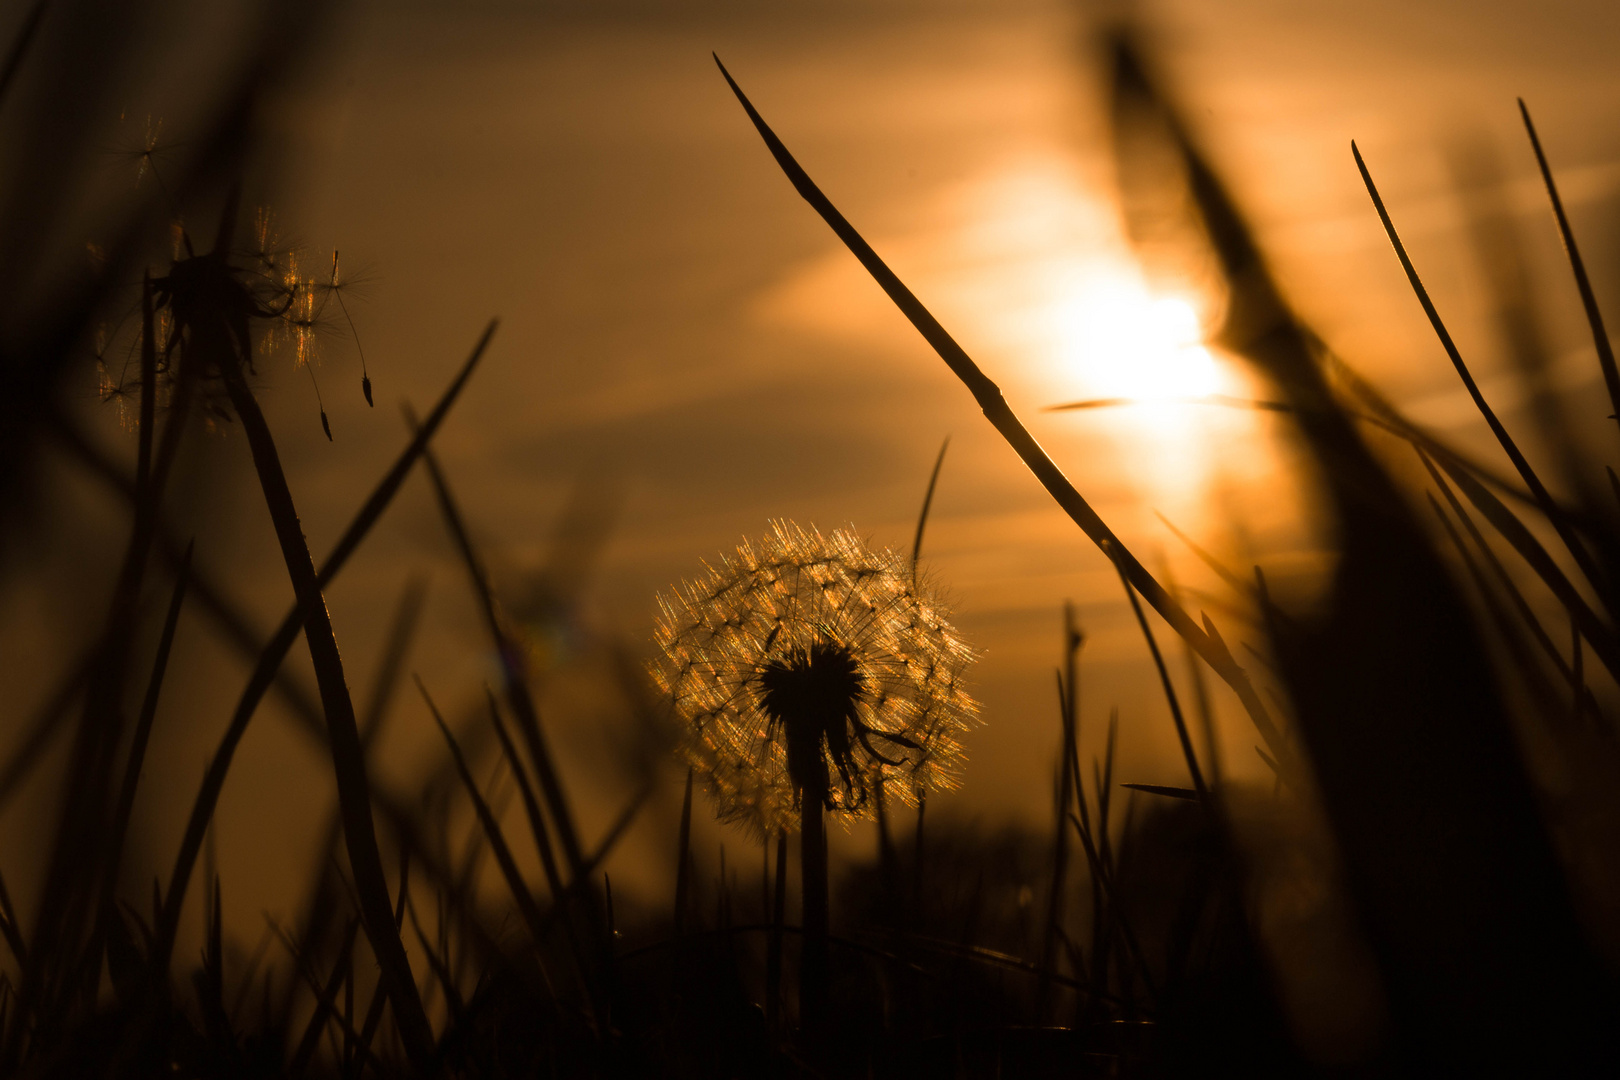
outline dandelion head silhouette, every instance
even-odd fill
[[[704,574],[660,596],[653,675],[671,701],[680,723],[682,752],[716,800],[722,817],[769,832],[795,827],[801,799],[815,798],[847,820],[873,813],[879,787],[912,804],[920,791],[954,787],[962,756],[958,735],[976,718],[977,706],[961,682],[973,653],[951,625],[943,603],[900,554],[872,550],[850,531],[827,535],[778,521],[761,541],[744,544]]]

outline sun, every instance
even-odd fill
[[[1089,397],[1126,400],[1147,405],[1208,396],[1224,389],[1221,367],[1204,344],[1202,321],[1193,300],[1182,296],[1153,294],[1145,285],[1122,276],[1109,281],[1093,282],[1063,303],[1055,313],[1065,366]]]

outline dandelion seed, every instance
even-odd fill
[[[976,717],[977,705],[963,688],[961,677],[973,654],[951,626],[939,598],[913,578],[910,561],[890,551],[872,551],[854,534],[837,530],[829,536],[780,521],[758,545],[745,543],[721,565],[659,597],[658,656],[651,671],[682,722],[682,752],[716,799],[721,817],[771,833],[794,827],[805,798],[850,821],[874,814],[879,783],[913,805],[921,791],[953,788],[962,754],[958,736]]]

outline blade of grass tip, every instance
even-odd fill
[[[307,1023],[288,1065],[288,1074],[296,1076],[303,1072],[312,1058],[331,1017],[336,996],[341,987],[346,968],[346,962],[351,954],[360,926],[360,919],[350,918],[338,957],[324,985],[315,982],[311,971],[310,983],[316,998],[314,1010]]]
[[[1131,582],[1170,625],[1206,657],[1211,666],[1232,688],[1246,708],[1259,718],[1267,718],[1266,707],[1239,666],[1213,650],[1202,631],[1123,545],[1016,417],[995,385],[823,194],[759,114],[716,56],[719,69],[780,167],[801,196],[815,209],[969,391],[988,419],[1065,512],[1099,548],[1107,541],[1118,545],[1116,557],[1123,562]]]
[[[1620,416],[1620,371],[1586,270],[1543,149],[1525,102],[1520,98],[1518,104],[1549,198],[1592,334],[1605,384],[1611,403],[1611,417]]]
[[[1118,786],[1128,789],[1178,800],[1202,802],[1203,798],[1197,790],[1171,786],[1137,783],[1122,783]]]
[[[510,851],[499,823],[481,794],[459,746],[420,678],[414,677],[417,687],[448,746],[457,771],[511,894],[535,938],[535,947],[541,946],[542,915]]]
[[[1351,146],[1354,159],[1380,219],[1411,286],[1443,347],[1474,403],[1526,485],[1535,496],[1537,504],[1589,581],[1607,596],[1609,584],[1565,516],[1484,397],[1451,337],[1412,263],[1356,144],[1352,142]]]
[[[276,679],[282,663],[297,638],[303,621],[303,605],[296,605],[261,651],[226,731],[211,760],[194,803],[171,876],[158,931],[157,967],[167,969],[185,893],[205,832],[221,792],[235,752],[263,696]],[[498,324],[492,320],[429,416],[354,517],[320,568],[319,581],[323,588],[333,580],[385,510],[448,413],[485,352]],[[399,811],[389,815],[395,829],[409,829],[410,816]]]
[[[1565,608],[1577,619],[1588,642],[1610,672],[1620,678],[1620,645],[1610,627],[1601,619],[1527,527],[1481,483],[1470,473],[1440,458],[1438,463],[1461,492],[1503,539],[1513,547]]]
[[[435,455],[429,451],[424,453],[424,462],[436,494],[441,513],[467,569],[489,633],[500,657],[506,695],[516,718],[550,814],[573,880],[583,876],[583,854],[569,803],[553,761],[527,681],[526,667],[521,653],[504,630],[484,566],[471,541],[470,536]],[[407,404],[405,411],[408,425],[414,429],[417,423]]]
[[[1122,567],[1115,563],[1122,585],[1155,664],[1172,717],[1188,770],[1200,802],[1208,807],[1208,791],[1196,756],[1175,689],[1151,628],[1130,581]]]
[[[686,778],[678,834],[675,890],[672,916],[675,936],[679,938],[685,934],[689,903],[690,873],[690,837],[694,779],[694,770],[689,766]]]
[[[412,975],[408,955],[391,922],[391,907],[376,838],[369,781],[352,701],[322,588],[270,429],[247,382],[243,364],[223,325],[209,332],[220,337],[210,350],[245,435],[303,620],[304,636],[315,672],[327,724],[330,752],[344,826],[345,842],[367,936],[388,985],[397,1022],[414,1070],[420,1074],[431,1070],[434,1039]],[[193,328],[193,345],[200,338],[199,325]]]
[[[912,572],[915,579],[920,559],[923,537],[937,483],[951,438],[947,435],[943,441],[932,470],[919,516],[914,538],[911,556]]]

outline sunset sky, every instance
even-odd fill
[[[325,551],[405,438],[397,402],[431,403],[492,315],[503,321],[488,357],[436,445],[501,587],[518,598],[545,560],[557,518],[584,490],[613,520],[582,594],[584,626],[647,649],[655,593],[783,517],[827,530],[850,524],[878,545],[907,547],[935,453],[951,437],[923,555],[982,657],[972,677],[985,724],[967,737],[968,769],[948,812],[1041,822],[1050,814],[1062,604],[1073,600],[1085,632],[1082,726],[1088,755],[1118,705],[1122,780],[1185,784],[1168,715],[1112,568],[1021,467],[946,369],[782,177],[709,58],[715,50],[808,172],[993,379],[1079,489],[1151,568],[1219,599],[1222,588],[1153,515],[1156,509],[1244,571],[1255,561],[1304,602],[1331,541],[1299,496],[1282,419],[1168,402],[1075,413],[1041,411],[1080,398],[1266,393],[1238,363],[1203,346],[1219,297],[1163,289],[1134,259],[1117,210],[1093,7],[1040,0],[949,3],[359,4],[325,30],[328,45],[275,112],[285,144],[274,213],[319,266],[339,247],[345,268],[370,278],[352,314],[377,396],[367,410],[353,343],[334,335],[316,371],[336,442],[321,437],[311,381],[288,364],[262,363],[266,403],[314,551]],[[1501,367],[1467,237],[1455,163],[1470,146],[1491,147],[1535,268],[1561,384],[1575,400],[1599,384],[1513,100],[1532,107],[1603,300],[1620,319],[1620,6],[1601,3],[1183,2],[1138,7],[1153,59],[1258,231],[1289,297],[1336,351],[1434,429],[1476,448],[1482,432],[1402,277],[1350,159],[1355,138],[1459,342],[1511,424],[1518,390]],[[328,597],[354,686],[366,686],[397,594],[411,573],[431,574],[429,610],[412,664],[443,702],[473,704],[493,670],[454,552],[418,479]],[[248,852],[225,844],[225,872],[251,881],[303,853],[331,795],[320,758],[267,711],[248,738],[221,809],[222,832],[271,837]],[[270,626],[291,598],[256,489],[225,490],[236,516],[198,537],[198,553]],[[573,686],[562,646],[548,714],[589,829],[601,829],[627,792],[591,695]],[[165,776],[176,821],[240,682],[234,668],[179,689]],[[420,701],[402,694],[379,768],[404,785],[443,753]],[[1263,775],[1245,719],[1221,698],[1222,754],[1236,776]],[[666,819],[652,816],[620,855],[628,878],[668,857]],[[1188,599],[1242,640],[1242,626],[1195,594]],[[656,807],[667,814],[681,778],[669,768]],[[1156,623],[1178,678],[1186,675],[1178,643]],[[224,437],[221,454],[247,460],[239,439]]]

